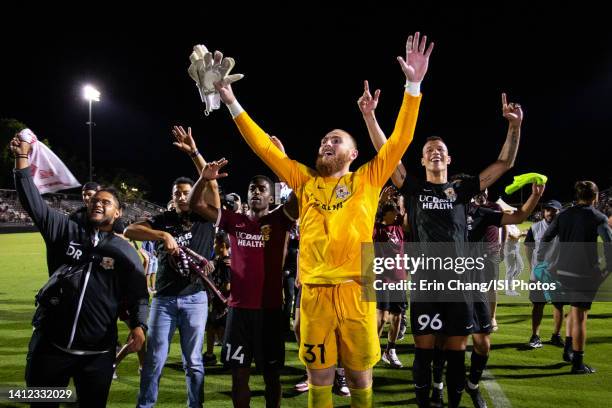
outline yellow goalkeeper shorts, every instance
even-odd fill
[[[366,302],[362,300],[361,286],[355,280],[340,284],[333,285],[303,284],[301,289],[300,320],[300,336],[299,359],[310,369],[322,369],[332,367],[340,361],[345,368],[360,371],[366,370],[374,366],[380,360],[380,345],[377,331],[376,310],[376,301]]]

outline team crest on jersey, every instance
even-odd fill
[[[346,198],[350,193],[346,185],[338,185],[335,190],[336,196],[336,198],[342,200]]]
[[[107,257],[103,257],[101,262],[100,265],[100,266],[106,270],[114,269],[114,264],[115,262],[113,258]]]
[[[264,241],[269,241],[271,232],[271,226],[269,225],[263,225],[262,227],[261,225],[261,230],[262,236]]]
[[[453,202],[457,199],[457,195],[453,187],[450,187],[446,189],[445,188],[444,193],[449,201],[452,202]]]

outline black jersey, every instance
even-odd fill
[[[465,245],[468,241],[467,217],[469,201],[480,191],[478,177],[468,177],[438,185],[410,177],[406,178],[400,190],[401,194],[405,197],[405,205],[409,215],[409,221],[415,242],[419,244],[409,246],[407,252],[417,256],[424,256],[430,259],[458,259],[470,255]],[[463,272],[452,269],[442,268],[434,262],[432,267],[422,267],[412,274],[412,280],[420,287],[420,281],[435,281],[464,280],[469,279]],[[455,301],[470,302],[471,294],[458,291],[440,291],[427,289],[412,292],[410,301],[425,302]]]
[[[407,176],[400,190],[404,197],[415,242],[447,242],[462,243],[467,241],[467,221],[468,203],[480,190],[478,177],[469,177],[442,184],[436,184],[421,181]]]
[[[503,212],[498,210],[477,205],[471,203],[468,208],[468,215],[467,219],[468,231],[468,241],[473,244],[473,249],[477,251],[478,255],[487,254],[489,260],[493,262],[501,262],[500,255],[501,243],[499,239],[499,229],[503,216]]]
[[[179,245],[186,246],[208,259],[212,258],[214,234],[214,228],[212,223],[194,213],[184,213],[179,215],[176,211],[167,211],[154,217],[150,222],[152,228],[170,233]],[[171,267],[169,256],[165,249],[163,241],[157,241],[156,246],[159,262],[156,280],[157,296],[183,296],[195,293],[204,289],[202,281],[198,278],[194,283],[188,278],[180,275]]]
[[[598,275],[600,271],[596,244],[598,235],[602,238],[607,266],[608,270],[612,264],[612,233],[605,215],[591,206],[581,205],[576,205],[560,212],[552,222],[542,238],[538,255],[538,261],[544,260],[544,255],[546,251],[541,249],[547,247],[554,237],[558,236],[561,248],[557,265],[558,269],[585,276]]]

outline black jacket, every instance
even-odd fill
[[[128,325],[132,328],[142,325],[144,329],[147,315],[148,293],[143,268],[137,253],[128,242],[112,233],[99,233],[99,244],[94,247],[92,241],[94,232],[86,223],[71,221],[68,216],[48,207],[41,197],[30,175],[30,168],[15,171],[15,184],[22,206],[28,213],[46,241],[55,253],[49,255],[54,259],[61,259],[61,266],[54,272],[49,281],[37,296],[38,306],[33,322],[43,333],[46,338],[58,346],[68,349],[98,351],[114,349],[117,339],[117,320],[120,308],[126,308],[129,313]]]

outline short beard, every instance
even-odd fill
[[[108,225],[112,225],[114,222],[112,218],[113,217],[105,217],[99,221],[93,220],[89,216],[89,222],[92,227],[97,228]]]
[[[109,216],[105,216],[100,220],[92,220],[90,214],[87,215],[87,220],[92,227],[97,228],[104,227],[102,226],[109,225],[113,225],[114,221],[113,222],[113,217]]]
[[[347,153],[337,153],[329,159],[325,160],[324,155],[318,155],[316,162],[316,169],[320,176],[326,177],[331,175],[339,171],[344,167],[347,162],[350,162],[350,153],[346,152]]]

